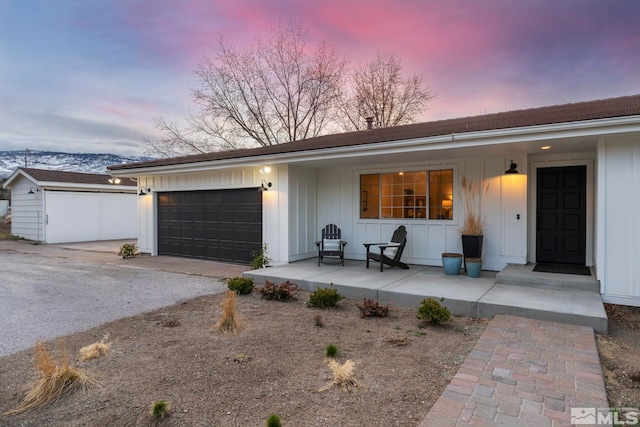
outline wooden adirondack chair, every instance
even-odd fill
[[[383,265],[386,264],[406,269],[410,269],[408,265],[400,261],[403,251],[407,241],[407,232],[405,226],[399,226],[394,232],[392,237],[389,243],[364,243],[367,253],[366,268],[369,268],[369,260],[372,259],[380,263],[380,272],[383,272]],[[378,246],[379,250],[379,253],[369,251],[371,246]]]
[[[322,240],[314,242],[318,250],[318,265],[319,267],[324,256],[335,257],[339,257],[343,267],[344,265],[344,248],[348,242],[341,240],[341,230],[334,224],[329,224],[322,230],[321,234]]]

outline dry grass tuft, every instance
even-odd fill
[[[227,291],[225,294],[222,305],[223,314],[222,315],[216,324],[215,329],[226,334],[228,333],[238,335],[246,326],[245,322],[238,313],[236,307],[236,291]]]
[[[343,365],[333,359],[328,361],[328,365],[333,374],[333,379],[330,384],[320,389],[320,391],[326,391],[332,386],[336,386],[345,391],[350,391],[354,388],[359,386],[358,381],[354,378],[355,374],[355,362],[352,360],[347,360]]]
[[[108,338],[108,334],[103,337],[101,341],[83,347],[79,350],[80,356],[80,361],[86,361],[94,359],[106,354],[111,351],[111,343],[105,343]]]
[[[83,370],[70,365],[69,359],[63,344],[59,341],[56,349],[60,360],[54,360],[46,344],[39,340],[36,342],[34,367],[39,371],[40,378],[33,383],[28,389],[26,396],[17,408],[5,412],[3,415],[13,415],[23,413],[47,404],[58,399],[65,394],[69,394],[77,390],[83,390],[94,383]]]

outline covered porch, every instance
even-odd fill
[[[520,265],[509,265],[500,272],[482,271],[480,278],[467,277],[462,270],[460,275],[446,275],[442,267],[418,265],[410,265],[410,269],[387,268],[381,273],[376,262],[367,270],[364,261],[346,260],[343,268],[339,262],[330,260],[319,266],[315,258],[278,266],[245,272],[244,277],[252,277],[259,287],[267,280],[278,283],[288,280],[296,283],[303,289],[311,291],[333,285],[341,295],[353,299],[371,298],[382,304],[392,303],[399,306],[418,307],[424,298],[444,299],[443,304],[455,315],[483,318],[493,318],[497,313],[592,327],[597,332],[607,334],[607,318],[599,289],[599,282],[594,275],[586,276],[533,272],[534,264]]]

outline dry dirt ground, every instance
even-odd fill
[[[597,343],[604,375],[609,402],[612,407],[625,408],[640,408],[640,307],[632,307],[617,305],[605,305],[609,320],[609,336],[597,335]]]
[[[338,307],[323,310],[306,307],[307,292],[299,292],[295,301],[267,301],[255,292],[238,297],[238,310],[249,325],[239,336],[225,335],[213,330],[221,312],[222,295],[205,296],[173,306],[114,322],[63,338],[69,355],[109,334],[112,351],[107,355],[78,365],[98,381],[100,385],[65,397],[42,408],[20,415],[0,415],[0,426],[145,426],[154,424],[149,415],[152,402],[162,399],[170,404],[173,413],[159,425],[168,426],[263,426],[271,413],[279,414],[285,426],[416,426],[427,414],[485,328],[487,322],[458,317],[443,326],[420,325],[415,309],[392,307],[389,317],[361,318],[355,301],[342,300]],[[24,395],[23,386],[38,377],[32,363],[33,349],[0,358],[0,413],[16,407]],[[320,391],[333,378],[325,356],[326,346],[331,343],[340,348],[336,360],[343,363],[350,358],[356,362],[355,377],[360,386],[349,392],[336,388]],[[315,325],[319,314],[322,326]]]

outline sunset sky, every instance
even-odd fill
[[[636,94],[640,93],[640,1],[628,0],[258,0],[0,0],[0,150],[51,150],[71,152],[142,154],[142,138],[156,134],[151,119],[160,116],[179,123],[194,108],[190,90],[198,86],[192,71],[210,49],[219,33],[239,48],[253,42],[259,31],[266,31],[279,20],[300,20],[309,28],[309,45],[326,39],[355,66],[373,59],[377,52],[394,53],[402,60],[407,74],[422,74],[436,96],[421,119],[426,121]]]

